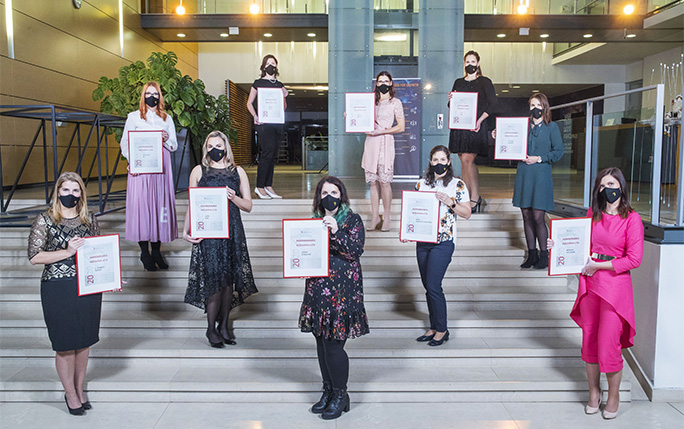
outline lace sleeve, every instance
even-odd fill
[[[39,253],[44,250],[47,240],[47,222],[44,214],[41,213],[37,216],[32,225],[28,239],[28,250],[27,248],[28,259],[30,260]]]

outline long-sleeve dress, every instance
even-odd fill
[[[551,164],[560,160],[564,154],[564,146],[559,128],[556,123],[550,122],[547,126],[543,121],[538,125],[531,124],[528,136],[528,156],[541,156],[542,163],[527,164],[522,161],[518,162],[514,188],[513,206],[523,208],[531,208],[539,210],[550,211],[554,209],[553,182]]]
[[[329,261],[329,277],[316,277],[307,279],[306,288],[300,313],[299,326],[302,332],[312,332],[315,336],[327,339],[343,340],[358,337],[369,333],[368,321],[363,301],[363,284],[360,260],[365,242],[365,233],[363,223],[360,216],[350,211],[346,218],[338,224],[338,231],[330,236]]]
[[[378,181],[384,183],[388,183],[392,182],[395,156],[395,148],[394,137],[391,133],[374,136],[366,136],[362,161],[362,167],[365,171],[366,182],[371,182]],[[384,130],[392,127],[396,119],[404,117],[403,106],[402,102],[397,98],[393,98],[386,100],[382,100],[377,103],[375,107],[375,130]]]
[[[580,275],[577,297],[570,315],[573,320],[582,328],[583,324],[582,315],[580,311],[580,301],[591,291],[612,306],[623,322],[622,336],[620,340],[622,348],[634,346],[635,322],[632,282],[630,270],[637,268],[641,263],[643,254],[644,228],[640,217],[636,212],[632,212],[624,219],[617,215],[609,215],[603,212],[601,221],[592,224],[591,241],[591,251],[600,254],[617,257],[611,261],[615,271],[599,270],[592,276]],[[587,212],[588,217],[592,217],[592,209]]]
[[[145,120],[141,118],[140,111],[135,111],[128,114],[121,141],[122,155],[128,159],[128,132],[138,130],[159,130],[166,131],[170,137],[164,142],[163,157],[164,173],[152,174],[128,175],[127,183],[125,240],[135,241],[170,242],[178,237],[174,187],[171,157],[170,152],[176,151],[178,144],[173,120],[169,114],[163,119],[153,112],[148,111]]]

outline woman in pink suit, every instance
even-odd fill
[[[582,359],[586,364],[590,397],[585,409],[586,414],[598,414],[601,398],[599,385],[600,373],[606,373],[609,388],[607,402],[603,412],[604,419],[616,418],[619,405],[619,393],[623,364],[621,349],[634,346],[635,322],[632,283],[630,272],[641,264],[643,252],[644,228],[640,217],[630,206],[624,177],[619,168],[606,168],[599,173],[593,189],[592,206],[587,215],[592,217],[591,256],[580,277],[577,297],[570,316],[582,329]]]

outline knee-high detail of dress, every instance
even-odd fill
[[[366,136],[364,144],[364,150],[362,158],[362,167],[365,171],[366,182],[379,181],[385,183],[390,183],[393,178],[393,174],[395,154],[395,146],[394,137],[391,133],[374,136]],[[403,109],[403,105],[399,99],[395,98],[380,101],[375,107],[375,130],[383,130],[391,128],[394,124],[396,119],[404,116]]]
[[[243,225],[241,219],[240,209],[231,201],[229,207],[230,239],[204,239],[198,244],[193,244],[191,256],[187,289],[184,302],[205,310],[207,299],[229,285],[233,285],[233,294],[232,307],[236,307],[242,304],[248,296],[258,292],[255,284]],[[239,196],[240,178],[237,170],[204,168],[202,177],[199,182],[198,187],[223,187],[228,186],[236,191]]]
[[[365,233],[361,216],[350,211],[346,219],[339,224],[337,232],[330,237],[329,277],[318,277],[306,279],[306,288],[300,313],[299,326],[302,332],[312,332],[315,336],[330,339],[342,340],[358,337],[369,333],[369,326],[363,300],[363,283],[360,257],[363,252]]]

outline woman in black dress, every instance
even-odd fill
[[[81,415],[92,408],[83,390],[90,346],[98,342],[102,297],[100,293],[78,297],[78,289],[75,256],[77,249],[84,245],[84,237],[99,235],[99,227],[93,215],[88,212],[85,187],[80,176],[72,172],[64,172],[57,180],[51,206],[47,212],[39,214],[33,223],[28,240],[28,257],[31,264],[45,264],[41,279],[41,302],[50,340],[56,353],[56,368],[65,392],[65,400],[71,415]]]
[[[482,201],[479,191],[478,169],[474,161],[477,155],[486,156],[488,151],[488,132],[485,120],[495,112],[497,100],[494,87],[490,79],[482,75],[480,64],[480,57],[478,53],[471,50],[464,55],[465,76],[456,80],[453,85],[452,92],[478,92],[477,120],[476,128],[472,130],[466,130],[454,129],[450,131],[449,148],[452,153],[457,153],[461,162],[461,175],[469,190],[471,201],[472,213],[479,212]]]
[[[229,217],[230,239],[208,239],[194,238],[189,235],[189,207],[186,214],[183,231],[183,238],[193,244],[189,272],[189,281],[184,301],[206,311],[208,325],[206,336],[212,347],[221,348],[226,344],[232,345],[236,344],[228,329],[229,310],[242,304],[246,298],[257,292],[253,277],[240,211],[251,212],[252,204],[248,178],[244,170],[240,167],[235,165],[232,151],[227,137],[221,131],[212,131],[204,141],[202,163],[192,170],[189,181],[189,187],[225,187],[229,205]]]
[[[365,237],[364,227],[360,216],[352,211],[349,206],[349,200],[345,186],[338,178],[330,176],[322,179],[317,185],[313,205],[313,216],[323,218],[323,225],[329,229],[330,238],[329,257],[329,277],[318,277],[306,279],[306,288],[300,313],[299,326],[302,332],[311,332],[316,338],[318,359],[323,381],[323,396],[312,408],[313,413],[322,414],[323,419],[336,419],[345,411],[349,411],[350,401],[347,392],[347,385],[349,370],[349,360],[344,348],[346,340],[364,335],[370,331],[363,301],[363,289],[360,259],[363,252]]]
[[[275,56],[268,54],[262,60],[260,78],[254,81],[248,97],[247,108],[252,116],[256,127],[259,156],[255,192],[260,199],[281,199],[280,195],[276,194],[272,186],[275,163],[278,155],[279,146],[284,127],[280,124],[266,124],[261,122],[255,108],[258,88],[281,88],[283,92],[283,97],[287,97],[288,93],[283,84],[275,78],[279,76],[278,62]],[[287,107],[286,99],[283,106]]]

